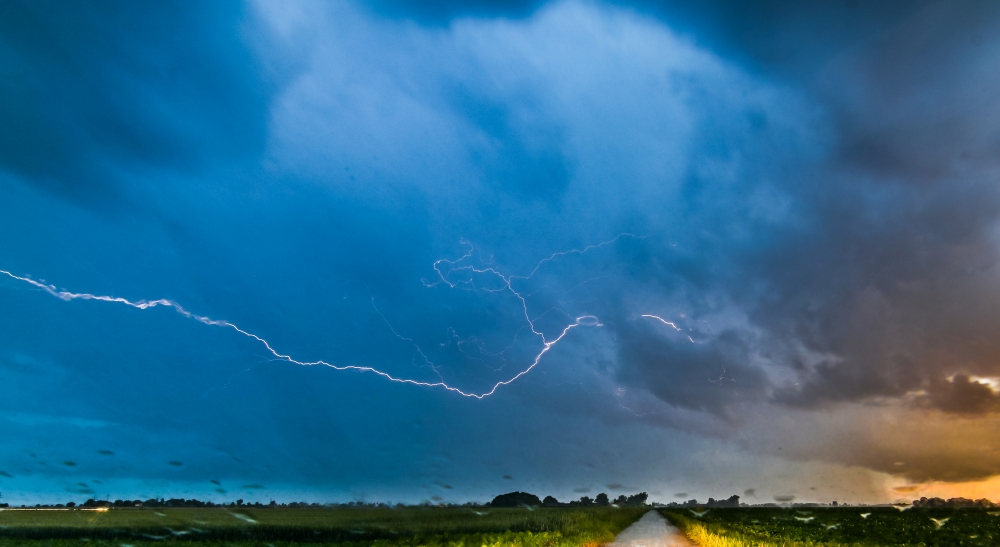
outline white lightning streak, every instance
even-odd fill
[[[641,316],[643,317],[655,319],[673,328],[679,332],[683,332],[675,323],[666,320],[656,315],[648,314],[642,314]],[[687,339],[692,343],[696,343],[690,335],[686,335]]]
[[[648,314],[642,314],[641,316],[643,317],[655,319],[673,328],[680,333],[681,329],[674,323],[666,320],[656,315]]]
[[[229,328],[262,344],[276,359],[303,366],[324,366],[340,371],[352,371],[372,373],[392,382],[431,388],[440,388],[470,398],[483,399],[494,394],[500,387],[509,385],[535,368],[547,352],[565,337],[569,331],[579,326],[598,327],[603,326],[595,315],[584,315],[577,317],[554,338],[550,340],[541,332],[537,330],[530,316],[525,298],[511,286],[513,279],[530,279],[544,263],[560,256],[585,253],[589,250],[611,244],[623,237],[637,237],[630,234],[621,234],[614,239],[580,249],[555,253],[539,262],[528,276],[505,276],[491,267],[479,269],[471,266],[456,267],[451,270],[467,270],[474,273],[495,275],[504,281],[504,288],[516,296],[521,302],[525,317],[532,332],[541,338],[542,347],[528,367],[507,380],[497,382],[490,390],[482,393],[470,393],[443,382],[427,382],[397,377],[369,366],[347,365],[335,365],[322,360],[310,361],[299,361],[274,349],[267,340],[228,321],[217,320],[190,312],[174,301],[166,299],[132,301],[124,298],[58,290],[56,286],[17,275],[5,270],[0,270],[0,274],[30,285],[64,301],[89,300],[121,304],[142,310],[160,306],[172,308],[179,314],[207,325]],[[442,282],[453,288],[457,285],[438,267],[443,263],[454,266],[473,255],[474,247],[463,239],[462,244],[469,245],[470,250],[458,260],[441,259],[432,264]],[[399,335],[377,307],[376,311],[386,322],[392,332],[398,337],[413,344],[427,363],[433,368],[433,364],[412,339]]]
[[[610,240],[596,244],[587,246],[582,249],[575,249],[568,251],[557,252],[539,262],[528,276],[522,278],[527,279],[533,276],[543,264],[552,260],[560,256],[566,256],[572,254],[583,254],[592,249],[598,248],[616,243],[620,238],[627,237],[634,239],[643,239],[648,236],[639,236],[629,233],[623,233]]]
[[[475,248],[469,241],[463,239],[459,242],[469,247],[468,251],[461,257],[455,260],[439,259],[433,263],[433,268],[440,278],[440,282],[430,283],[424,282],[425,287],[432,287],[445,282],[450,288],[456,288],[458,284],[472,284],[473,280],[454,282],[449,279],[451,272],[458,271],[466,271],[476,274],[491,274],[503,281],[503,288],[494,290],[486,289],[490,292],[499,292],[505,289],[521,301],[525,318],[533,334],[539,336],[544,346],[543,353],[549,348],[547,339],[542,332],[537,331],[528,311],[526,298],[512,287],[514,279],[527,280],[534,276],[542,265],[560,256],[566,256],[572,254],[583,254],[592,249],[610,245],[625,237],[636,239],[641,239],[647,236],[638,236],[628,233],[623,233],[610,240],[578,249],[557,252],[539,261],[533,269],[527,276],[505,275],[491,267],[477,268],[471,265],[459,266],[461,262],[473,255]],[[568,328],[579,326],[579,320],[586,318],[593,318],[594,322],[586,326],[602,326],[594,316],[580,316]],[[447,274],[440,269],[441,264],[447,264],[452,267]],[[559,337],[551,342],[555,343],[564,336],[565,329]]]

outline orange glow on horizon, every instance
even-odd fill
[[[961,497],[976,500],[984,498],[994,502],[1000,501],[1000,475],[979,481],[974,481],[953,483],[937,481],[919,484],[896,483],[887,485],[887,497],[893,501],[904,501],[908,502],[923,497],[937,497],[945,499]]]

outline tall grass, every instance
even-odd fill
[[[719,523],[704,523],[674,512],[664,513],[669,520],[685,533],[688,538],[699,547],[848,547],[840,542],[825,541],[818,542],[806,540],[805,541],[779,537],[775,537],[764,540],[748,536]],[[871,543],[872,547],[876,547],[876,543]]]
[[[751,540],[731,532],[727,534],[725,530],[719,527],[702,523],[675,512],[666,512],[665,515],[670,522],[676,526],[694,543],[700,547],[775,547],[774,544]]]

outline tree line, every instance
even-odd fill
[[[570,506],[574,507],[579,506],[585,507],[592,506],[608,506],[612,505],[623,506],[645,506],[649,495],[645,492],[627,496],[620,495],[612,501],[606,493],[600,493],[593,499],[587,496],[583,496],[578,500],[571,501],[567,503],[560,502],[554,497],[550,495],[541,500],[536,495],[524,492],[512,492],[496,496],[488,505],[495,507],[533,507],[542,506],[551,507]]]

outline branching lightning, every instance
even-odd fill
[[[723,368],[722,372],[717,379],[709,379],[708,381],[712,383],[721,384],[726,381],[731,382],[735,382],[735,379],[729,378],[725,376],[726,370],[727,369]]]
[[[546,263],[562,256],[585,253],[590,250],[613,244],[623,237],[639,238],[631,234],[622,234],[611,240],[579,249],[557,252],[539,262],[527,276],[504,275],[493,267],[477,267],[459,264],[473,256],[474,246],[464,239],[461,243],[469,247],[468,252],[456,260],[441,259],[434,262],[433,267],[440,280],[434,283],[423,282],[425,286],[432,287],[442,283],[454,288],[464,285],[474,286],[474,280],[462,281],[451,281],[451,273],[459,271],[493,276],[502,282],[502,287],[494,289],[482,289],[491,292],[508,291],[520,301],[528,327],[543,345],[528,366],[508,379],[496,382],[490,390],[480,393],[468,392],[448,384],[443,380],[436,382],[427,382],[395,376],[370,366],[348,365],[336,365],[323,360],[301,361],[277,351],[265,338],[243,329],[228,321],[215,319],[190,312],[178,303],[168,299],[144,300],[133,301],[125,298],[59,290],[56,286],[1,270],[0,273],[14,280],[28,284],[64,301],[85,300],[121,304],[142,310],[158,307],[171,308],[180,315],[207,325],[228,328],[261,344],[275,359],[302,366],[322,366],[341,371],[353,371],[375,374],[391,382],[429,388],[440,388],[467,398],[483,399],[492,395],[499,389],[512,383],[533,370],[540,362],[542,358],[572,330],[580,326],[593,327],[603,326],[597,317],[592,315],[581,315],[572,319],[556,336],[550,338],[536,328],[535,322],[530,315],[526,298],[513,287],[514,280],[528,280]],[[435,365],[413,339],[401,335],[375,305],[374,297],[371,304],[395,336],[412,344],[430,368],[437,373]],[[447,272],[442,271],[442,265],[450,266]]]

